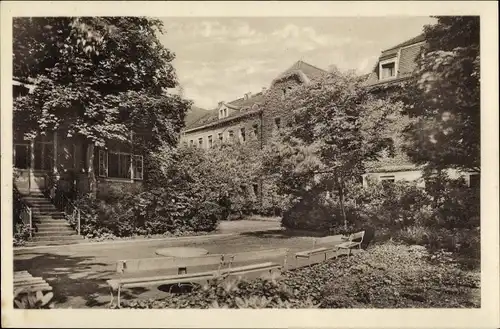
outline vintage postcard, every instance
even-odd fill
[[[495,2],[2,2],[2,326],[101,327],[281,327],[320,328],[371,327],[494,328],[499,326],[498,115],[498,7]]]

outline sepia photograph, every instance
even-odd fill
[[[6,166],[10,176],[2,175],[2,218],[12,227],[1,243],[12,249],[11,309],[54,309],[108,310],[112,316],[115,310],[157,309],[442,309],[481,310],[484,291],[484,242],[481,238],[484,208],[498,205],[485,202],[481,184],[494,184],[498,198],[498,182],[484,177],[482,101],[482,17],[478,15],[332,15],[317,17],[220,15],[202,16],[162,16],[162,11],[144,15],[14,15],[9,23],[12,33],[11,52],[1,52],[12,64],[12,74],[2,78],[2,89],[12,94],[11,131],[2,111],[2,173]],[[498,268],[498,253],[488,263]]]

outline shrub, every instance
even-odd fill
[[[14,302],[14,308],[21,309],[42,309],[53,308],[51,301],[53,297],[53,292],[48,292],[47,294],[43,294],[42,291],[24,293],[21,289],[21,291],[15,291],[14,294],[15,295]]]
[[[15,225],[15,230],[13,238],[13,245],[16,246],[23,246],[28,241],[30,237],[30,232],[31,230],[28,224],[18,223],[16,224]]]
[[[323,307],[382,308],[433,307],[479,307],[479,300],[473,296],[478,292],[479,284],[479,273],[471,273],[462,271],[452,263],[435,262],[431,263],[432,255],[427,252],[424,247],[410,247],[392,244],[387,244],[373,248],[368,252],[359,254],[346,261],[341,262],[331,269],[336,280],[327,284],[322,291]]]
[[[213,280],[207,284],[195,286],[189,293],[177,295],[173,294],[164,299],[158,300],[142,300],[124,301],[123,306],[131,308],[213,308],[317,308],[319,305],[309,296],[303,296],[304,298],[294,295],[292,290],[280,279],[273,278],[252,280],[252,281],[237,279],[224,279],[221,278]]]

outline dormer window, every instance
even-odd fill
[[[224,107],[219,109],[219,119],[222,119],[227,117],[228,115],[228,111],[226,107]],[[219,106],[225,106],[221,102]]]
[[[380,80],[388,79],[396,77],[397,73],[396,58],[386,60],[380,62],[380,67],[379,76]]]

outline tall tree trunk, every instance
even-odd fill
[[[87,168],[89,187],[89,192],[95,197],[97,193],[97,185],[95,173],[94,162],[94,155],[95,151],[94,144],[90,142],[87,146]]]
[[[339,177],[339,193],[340,205],[343,219],[344,223],[344,229],[347,230],[348,225],[347,220],[346,211],[345,213],[344,196],[344,184],[343,177],[341,174]]]

